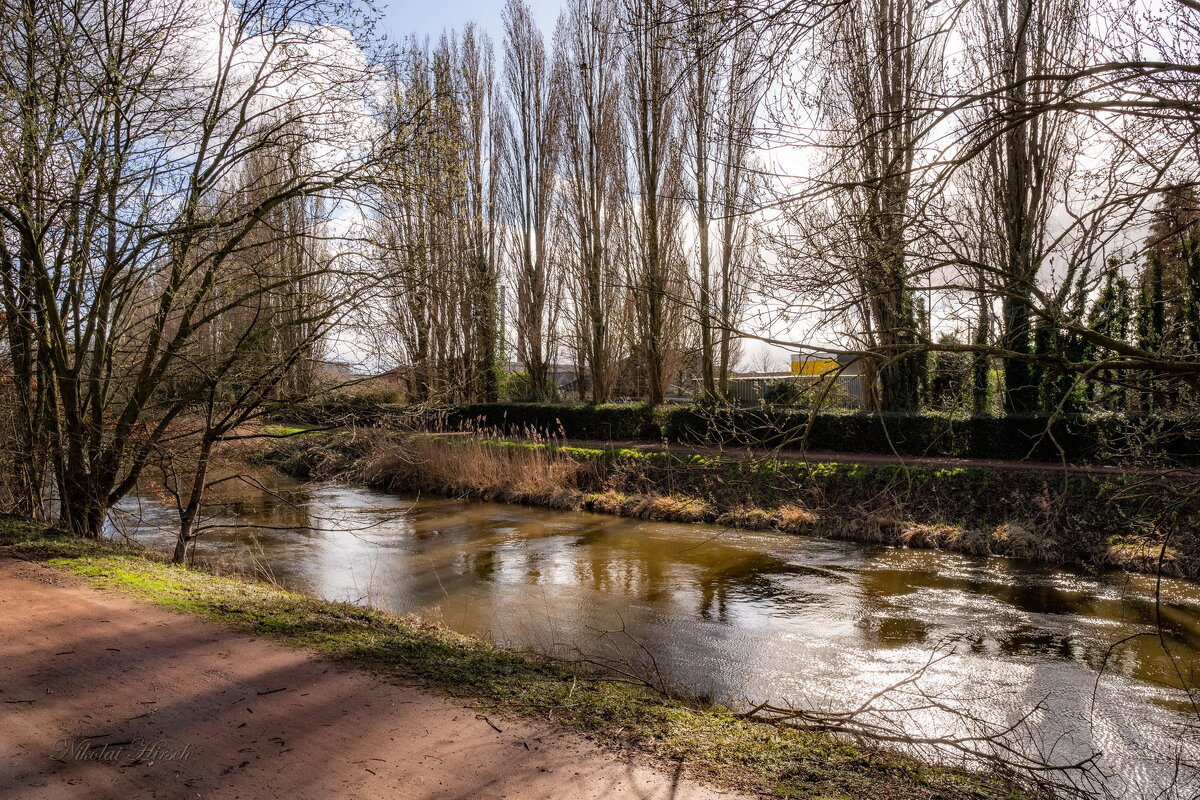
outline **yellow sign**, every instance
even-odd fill
[[[794,358],[791,363],[791,370],[792,374],[809,376],[822,375],[836,371],[840,366],[836,360],[828,359],[804,359]]]

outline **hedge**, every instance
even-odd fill
[[[1151,455],[1190,461],[1200,459],[1200,431],[1177,421],[1153,417],[1066,414],[1062,415],[955,416],[927,413],[816,413],[771,407],[743,408],[730,407],[668,406],[653,411],[644,404],[601,405],[496,403],[465,406],[451,411],[448,419],[452,428],[490,429],[505,435],[535,432],[543,435],[598,440],[649,440],[693,444],[822,451],[1015,460],[1055,461],[1064,458],[1080,461]]]
[[[276,409],[273,417],[294,422],[394,426],[442,431],[481,430],[507,436],[536,435],[545,437],[610,441],[666,441],[689,444],[819,451],[1035,461],[1088,461],[1155,457],[1187,462],[1200,461],[1200,428],[1166,417],[1068,414],[1059,415],[957,416],[929,413],[810,412],[773,406],[743,407],[668,406],[653,410],[645,403],[612,404],[486,403],[439,409],[418,409],[371,402],[368,398],[332,397],[298,407]]]
[[[604,404],[600,405],[532,403],[486,403],[461,406],[451,409],[446,421],[454,429],[494,430],[505,435],[516,435],[532,432],[545,436],[605,440],[603,441],[657,439],[660,433],[654,414],[648,404]]]

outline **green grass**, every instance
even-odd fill
[[[262,427],[263,433],[271,437],[288,437],[302,435],[318,435],[328,432],[324,429],[313,429],[309,426],[297,425],[269,424]]]
[[[740,719],[726,709],[702,703],[668,699],[646,688],[590,677],[562,664],[510,651],[424,622],[347,604],[326,602],[266,585],[167,564],[153,554],[81,539],[12,517],[0,517],[0,554],[44,562],[104,586],[166,608],[196,615],[236,631],[258,634],[372,671],[385,680],[420,684],[496,712],[551,721],[566,730],[588,734],[609,745],[636,750],[667,762],[683,762],[693,773],[723,785],[781,797],[814,800],[839,798],[905,800],[1016,798],[1025,796],[998,778],[930,765],[892,753],[857,746],[830,735],[781,729]]]

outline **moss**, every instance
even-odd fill
[[[403,618],[359,606],[323,601],[269,586],[176,566],[102,542],[83,541],[37,524],[0,516],[0,554],[34,557],[104,586],[179,612],[193,613],[237,631],[260,634],[374,671],[384,679],[420,682],[430,688],[473,700],[499,712],[553,721],[564,729],[593,734],[607,743],[687,765],[696,774],[722,784],[784,797],[852,797],[861,799],[1004,798],[1018,796],[1011,785],[991,776],[928,765],[898,754],[864,748],[826,734],[781,729],[743,720],[722,707],[665,697],[644,687],[598,679],[559,663],[509,651],[413,618]]]
[[[296,436],[317,436],[328,434],[329,430],[321,428],[312,428],[308,426],[296,425],[272,424],[262,425],[262,432],[269,437],[284,438]]]

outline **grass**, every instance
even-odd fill
[[[404,618],[353,605],[323,601],[267,585],[167,564],[152,554],[81,539],[16,518],[0,516],[0,554],[38,560],[153,604],[198,616],[237,631],[258,634],[372,671],[385,680],[419,684],[492,711],[548,721],[566,730],[586,734],[607,745],[685,766],[692,774],[719,784],[783,798],[880,800],[986,800],[1027,796],[997,777],[932,765],[886,751],[864,748],[827,734],[781,729],[741,719],[726,709],[699,702],[669,699],[644,687],[595,678],[563,664],[506,650],[413,618]]]
[[[314,429],[311,426],[303,425],[268,424],[262,426],[262,433],[271,437],[287,437],[303,435],[312,435],[324,433],[326,431],[320,428]]]

